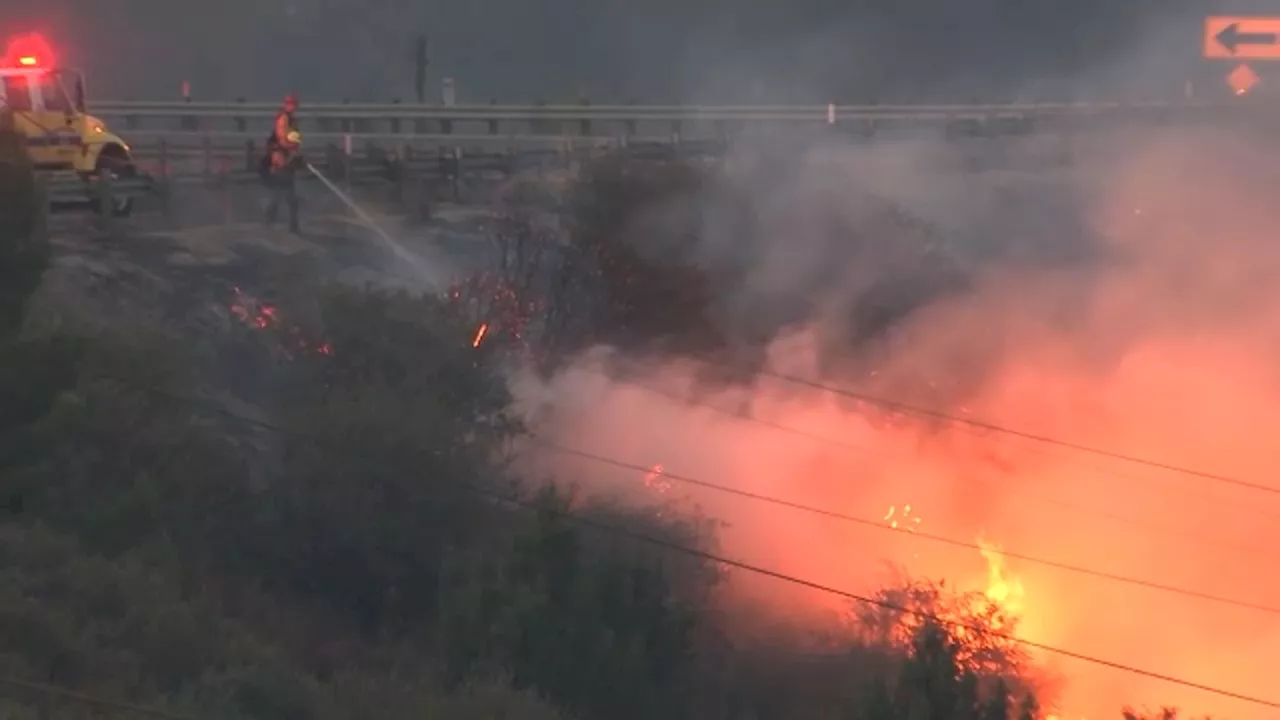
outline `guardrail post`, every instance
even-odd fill
[[[343,167],[342,154],[342,148],[336,144],[330,143],[324,147],[324,171],[329,178],[338,178],[340,182],[345,182],[345,172]]]
[[[242,133],[247,132],[247,119],[243,116],[238,116],[234,118],[237,131]],[[236,103],[243,105],[246,101],[244,97],[236,97]]]
[[[488,130],[490,135],[499,135],[499,123],[497,119],[490,119],[488,122]],[[497,98],[491,98],[489,105],[497,107]]]
[[[408,186],[409,161],[412,155],[412,145],[405,143],[398,148],[394,177],[397,202],[403,207],[407,204],[406,194]]]
[[[254,151],[255,149],[253,140],[245,140],[245,163],[244,167],[247,172],[254,172],[257,168],[256,156]]]
[[[430,220],[432,215],[432,199],[429,189],[426,173],[415,173],[411,176],[410,185],[411,201],[410,205],[412,213],[411,217],[418,222],[425,222]]]
[[[451,179],[453,200],[457,203],[460,199],[461,185],[460,178],[462,167],[462,152],[460,147],[455,146],[452,148],[451,165]]]
[[[190,112],[189,108],[182,114],[181,125],[182,130],[193,131],[198,129],[198,116]],[[189,106],[191,102],[191,98],[188,94],[183,100],[184,104]]]
[[[343,141],[342,166],[342,174],[344,189],[350,196],[353,180],[352,173],[353,149],[352,137],[349,133],[344,135]],[[345,207],[344,202],[344,210],[347,215],[353,214],[350,208]]]
[[[222,221],[223,225],[231,225],[235,220],[235,207],[233,191],[233,186],[229,174],[222,176],[220,183],[222,206]]]
[[[159,170],[158,175],[160,184],[161,208],[162,215],[167,218],[170,214],[171,210],[171,185],[169,181],[168,152],[168,147],[165,139],[161,138],[159,142]]]
[[[634,117],[630,117],[624,121],[624,132],[627,137],[634,137],[637,133],[637,122]],[[629,107],[635,107],[637,103],[635,100],[630,100],[625,104]]]
[[[351,117],[343,117],[340,121],[340,129],[343,134],[350,134],[353,130]],[[345,97],[342,101],[342,105],[350,105],[350,99]]]
[[[538,98],[534,104],[536,115],[530,122],[530,129],[533,134],[540,135],[558,134],[551,130],[552,125],[545,118],[541,117],[541,111],[546,109],[547,104],[546,100],[542,98]]]
[[[399,134],[401,131],[401,118],[397,115],[393,115],[390,119],[390,132],[393,134]],[[402,101],[399,97],[395,97],[391,100],[393,105],[401,105]]]

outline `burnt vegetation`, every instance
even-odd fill
[[[517,354],[553,367],[575,351],[603,341],[642,352],[724,355],[732,342],[716,320],[714,287],[734,279],[705,272],[676,249],[648,258],[627,229],[644,209],[706,187],[699,170],[677,167],[600,169],[574,211],[565,243],[515,207],[495,230],[503,256],[488,276],[438,298],[338,287],[291,286],[277,308],[236,307],[235,321],[195,339],[162,327],[78,328],[75,324],[23,323],[25,307],[51,260],[39,230],[36,185],[14,137],[0,135],[0,528],[0,715],[7,718],[100,718],[88,704],[12,682],[35,683],[200,718],[241,717],[271,720],[366,718],[611,718],[857,718],[867,720],[1031,720],[1042,717],[1035,672],[1024,655],[995,637],[888,611],[848,610],[849,632],[805,642],[780,633],[742,639],[725,619],[718,592],[723,571],[711,563],[581,524],[581,518],[693,548],[715,550],[714,529],[698,518],[581,503],[563,492],[525,489],[511,470],[509,450],[526,430],[511,411],[505,369]],[[908,582],[883,597],[928,612],[945,612],[948,593]],[[495,326],[487,341],[474,340],[478,321]]]

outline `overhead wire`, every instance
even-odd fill
[[[1252,704],[1280,709],[1280,702],[1222,688],[1059,647],[1022,638],[990,628],[977,626],[877,598],[858,594],[771,569],[635,531],[619,526],[523,499],[517,494],[504,494],[463,482],[459,486],[478,495],[513,505],[527,510],[552,514],[572,523],[617,536],[624,537],[688,556],[840,597],[860,603],[901,613],[921,620],[985,635],[1055,655]],[[273,423],[237,413],[211,401],[180,395],[156,387],[142,387],[124,380],[128,386],[190,407],[199,408],[240,423],[284,436],[315,440],[320,439]]]
[[[957,415],[879,396],[823,383],[794,375],[766,369],[761,374],[808,388],[842,396],[886,409],[1021,438],[1086,454],[1120,461],[1274,495],[1280,495],[1280,488],[1226,475],[1190,468],[1179,465],[1102,448],[1000,425],[989,421]]]
[[[661,476],[665,479],[846,522],[875,528],[882,531],[902,534],[926,541],[979,551],[984,549],[980,544],[916,530],[892,527],[879,520],[861,517],[715,483],[690,476],[672,473],[664,469]],[[1006,557],[1034,564],[1111,581],[1276,615],[1280,615],[1280,608],[1170,585],[1125,575],[1103,571],[1003,549],[999,552]],[[642,473],[649,472],[650,468],[559,444],[536,436],[530,436],[534,442],[554,452],[586,459],[599,463]]]
[[[1066,501],[1049,495],[1030,491],[1022,487],[1011,487],[987,477],[976,477],[975,481],[991,486],[1001,485],[1005,490],[1051,506],[1102,518],[1134,528],[1184,541],[1217,545],[1235,552],[1256,554],[1260,551],[1256,545],[1210,536],[1131,517],[1120,513]],[[883,450],[783,424],[749,413],[736,412],[705,401],[680,396],[658,387],[629,378],[624,381],[628,387],[634,387],[675,402],[707,409],[738,422],[753,423],[769,429],[870,456],[892,458],[891,454]],[[1099,471],[1136,480],[1144,479],[1107,468],[1093,468]],[[615,379],[603,370],[580,368],[611,380]]]
[[[1094,569],[1014,551],[1001,549],[1004,556],[1026,562],[1110,581],[1280,616],[1280,608],[1124,575]],[[664,470],[662,474],[665,479],[821,516],[892,532],[901,532],[879,520],[857,516],[775,497],[751,492],[689,476],[672,473]],[[550,450],[641,473],[649,472],[650,468],[563,445],[530,433],[526,438]],[[907,534],[926,541],[979,551],[983,549],[978,543],[912,530]],[[220,414],[228,415],[236,420],[246,420],[237,413],[226,411]],[[278,432],[288,432],[267,422],[263,427]]]
[[[920,620],[998,639],[1051,654],[1148,678],[1252,704],[1280,709],[1280,702],[1225,689],[1043,643],[1028,640],[1000,631],[947,618],[874,597],[870,597],[699,549],[579,515],[522,501],[506,500],[525,509],[550,513],[574,523],[610,534],[628,538],[688,556],[836,596],[866,605],[877,607],[910,616]]]
[[[1112,451],[1099,449],[955,415],[927,409],[885,398],[879,398],[805,378],[780,373],[766,369],[760,371],[761,375],[799,384],[817,390],[841,395],[902,414],[929,417],[950,422],[953,426],[965,429],[995,431],[1053,446],[1105,456]],[[1280,489],[1227,476],[1216,476],[1173,464],[1161,463],[1125,455],[1117,455],[1122,459],[1162,470],[1204,479],[1221,477],[1227,484],[1254,490],[1263,489],[1280,494]],[[1263,516],[1280,521],[1280,509],[1274,509],[1188,491],[1183,487],[1180,492],[1194,499],[1228,508],[1233,511]],[[1168,485],[1153,478],[1134,474],[1117,468],[1090,464],[1087,468],[1095,474],[1104,474],[1167,490]],[[832,440],[793,429],[780,427],[775,423],[762,421],[767,425],[796,434],[820,438],[828,442]],[[841,441],[833,441],[851,449],[869,450]],[[1137,522],[1114,514],[1091,511],[1096,514]],[[1059,501],[1053,501],[1065,507],[1079,509],[1083,508]],[[1046,448],[1030,448],[1044,453]],[[1183,531],[1172,531],[1176,534],[1185,535]]]

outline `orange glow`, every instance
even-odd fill
[[[473,348],[478,348],[487,334],[489,328],[488,323],[482,323],[477,329],[472,341]]]
[[[23,56],[18,59],[18,65],[24,66],[33,67],[37,65],[37,59],[33,56]]]
[[[663,465],[659,463],[654,465],[645,475],[643,479],[643,484],[647,487],[659,493],[666,493],[671,489],[672,483],[664,477],[665,471]]]
[[[539,435],[639,466],[660,457],[683,475],[872,521],[879,529],[681,484],[704,514],[726,524],[717,537],[726,556],[866,596],[892,582],[884,565],[979,594],[1017,622],[1013,633],[1026,640],[1255,697],[1277,699],[1274,684],[1280,622],[1272,615],[1008,558],[1013,553],[1274,607],[1280,600],[1274,548],[1280,545],[1280,496],[1153,466],[1131,463],[970,426],[877,411],[850,398],[760,375],[738,385],[709,385],[704,364],[652,357],[633,375],[607,380],[617,351],[594,349],[527,397],[554,406]],[[776,339],[760,361],[775,371],[1047,437],[1279,489],[1280,353],[1274,338],[1280,323],[1280,246],[1274,240],[1280,209],[1254,137],[1218,129],[1146,128],[1082,140],[1081,160],[1069,171],[1035,170],[1036,182],[1080,199],[1071,221],[1085,226],[1101,262],[1048,267],[983,265],[968,292],[944,298],[907,318],[869,358],[830,358],[835,329],[819,317]],[[1275,712],[1225,697],[1033,650],[1035,661],[1062,681],[1057,701],[1044,709],[1066,719],[1119,717],[1120,707],[1181,707],[1180,716],[1274,720]],[[913,201],[961,228],[969,213],[983,216],[985,233],[1036,234],[1018,221],[1003,229],[998,218],[1017,209],[984,210],[981,193],[972,204],[941,202],[994,179],[932,166],[935,151],[950,163],[949,149],[825,148],[819,165],[867,182],[882,182],[866,166],[893,168],[884,190],[911,210]],[[841,184],[821,175],[807,187],[772,187],[819,216],[810,226],[800,212],[766,218],[787,228],[783,267],[752,266],[761,284],[795,289],[806,258],[823,269],[858,263],[831,251],[822,214],[833,209],[803,204],[813,195],[846,201]],[[848,602],[740,573],[730,578],[731,590],[792,619],[802,616],[819,629]],[[617,478],[565,462],[554,472],[590,491],[617,492]],[[981,535],[982,552],[943,545],[908,533],[916,512],[929,517],[928,534],[967,542]],[[925,387],[966,375],[958,399]],[[1045,241],[1077,230],[1049,227]]]

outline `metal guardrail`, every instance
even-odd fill
[[[833,131],[868,137],[895,129],[943,128],[950,137],[993,137],[1057,131],[1066,132],[1127,123],[1220,121],[1251,117],[1251,108],[1265,107],[1265,101],[1239,98],[1234,101],[1046,103],[1021,103],[1002,105],[915,105],[738,106],[440,105],[398,103],[365,104],[323,103],[303,105],[297,115],[305,136],[327,138],[351,137],[385,139],[413,136],[419,141],[461,142],[506,140],[513,144],[528,144],[572,136],[584,138],[701,137],[725,138],[765,128],[803,133]],[[274,102],[143,101],[99,102],[91,111],[111,122],[113,128],[131,140],[143,133],[182,131],[220,133],[233,130],[251,139],[263,138],[278,107]]]
[[[684,140],[676,143],[667,137],[625,138],[606,136],[574,137],[552,137],[371,133],[358,135],[359,143],[353,143],[351,134],[333,133],[308,133],[304,151],[318,167],[388,168],[401,166],[419,174],[445,173],[450,166],[462,174],[489,171],[504,173],[562,165],[589,155],[621,149],[637,159],[714,154],[723,149],[722,144],[712,140]],[[255,177],[262,150],[262,138],[256,133],[144,130],[133,133],[132,153],[139,168],[155,177],[195,175],[213,176],[242,174]]]
[[[465,105],[450,106],[400,103],[365,104],[321,103],[304,105],[298,113],[302,117],[344,119],[401,117],[407,119],[499,120],[612,120],[809,121],[820,122],[867,119],[913,119],[976,118],[1037,115],[1085,116],[1103,113],[1189,110],[1238,106],[1242,103],[1188,101],[1176,103],[1164,102],[1018,103],[1002,105],[840,105],[798,106],[717,106]],[[110,101],[95,103],[94,113],[107,116],[222,117],[271,117],[278,109],[278,102],[144,101]]]
[[[502,183],[519,175],[552,177],[619,145],[616,141],[529,149],[512,148],[499,152],[461,150],[455,146],[444,151],[417,151],[404,144],[389,149],[371,144],[350,155],[335,143],[313,149],[309,162],[327,178],[347,187],[368,189],[392,199],[415,216],[427,217],[435,200],[446,196],[456,201],[480,193],[490,193]],[[146,201],[144,213],[168,217],[195,194],[206,195],[227,207],[261,182],[258,170],[259,155],[253,146],[235,142],[241,138],[232,133],[231,143],[171,144],[166,136],[160,133],[155,144],[134,147],[134,156],[140,177],[103,181],[83,178],[74,174],[47,176],[43,181],[50,214],[61,216],[73,211],[92,220],[101,230],[110,231],[115,222],[110,212],[101,211],[124,197]],[[714,142],[633,142],[624,151],[638,161],[715,156],[721,148]],[[312,180],[307,172],[299,176],[303,182]],[[187,139],[204,135],[187,133]]]

